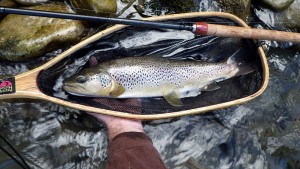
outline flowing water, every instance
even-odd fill
[[[197,169],[224,168],[251,168],[255,169],[268,168],[276,169],[287,168],[300,168],[300,144],[298,140],[300,136],[300,58],[299,48],[285,48],[273,47],[268,50],[267,55],[270,68],[270,81],[267,89],[261,96],[245,104],[200,115],[188,116],[174,119],[150,121],[144,122],[145,131],[149,135],[168,167],[179,169],[184,168]],[[84,113],[47,102],[32,100],[6,100],[0,102],[0,134],[7,139],[23,157],[31,168],[104,168],[107,148],[107,137],[105,127],[94,119]],[[33,63],[21,64],[23,63],[0,65],[0,75],[15,75],[33,68],[39,61]],[[14,169],[20,167],[0,149],[0,168]],[[1,140],[1,147],[9,149],[8,145]]]

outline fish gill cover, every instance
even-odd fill
[[[259,90],[262,82],[261,77],[261,65],[256,46],[253,41],[239,38],[225,38],[209,36],[196,36],[192,33],[187,31],[168,30],[144,28],[128,27],[115,32],[92,43],[69,56],[50,68],[41,72],[38,78],[38,85],[42,92],[48,95],[72,102],[105,109],[130,113],[151,114],[157,114],[173,112],[197,108],[225,102],[235,100],[252,94]],[[108,60],[124,57],[138,57],[142,56],[157,57],[165,57],[182,60],[186,59],[194,61],[215,63],[224,62],[233,55],[237,59],[256,66],[258,71],[253,72],[246,75],[239,76],[218,82],[219,89],[207,92],[202,92],[196,97],[182,98],[183,106],[175,107],[166,102],[163,97],[155,98],[141,98],[125,99],[85,97],[70,95],[62,89],[62,84],[63,80],[73,75],[86,68]],[[185,23],[199,21],[203,21],[211,23],[225,23],[231,25],[236,25],[231,20],[215,17],[199,18],[173,20],[170,22]]]

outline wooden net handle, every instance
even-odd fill
[[[195,33],[198,35],[208,35],[226,37],[235,37],[252,39],[267,40],[277,41],[296,42],[300,42],[300,33],[289,32],[270,30],[261,29],[257,29],[246,27],[231,26],[212,24],[208,24],[204,22],[197,22],[196,24],[196,28]]]
[[[18,98],[30,98],[34,99],[39,98],[42,96],[45,96],[38,88],[36,79],[40,69],[36,69],[10,78],[6,78],[8,79],[12,79],[11,82],[14,87],[13,88],[15,89],[10,92],[4,94],[0,92],[0,101],[1,99]]]

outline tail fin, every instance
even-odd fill
[[[251,73],[255,71],[257,71],[257,67],[253,64],[241,64],[243,65],[238,65],[238,71],[235,76],[245,75]]]
[[[240,64],[244,62],[246,62],[246,58],[243,56],[246,56],[245,50],[242,50],[242,48],[240,48],[228,58],[226,62],[228,64],[232,64],[236,65]]]
[[[254,63],[248,62],[247,61],[245,57],[246,55],[245,51],[240,48],[231,56],[227,59],[226,63],[232,65],[234,65],[238,67],[238,72],[234,75],[237,76],[243,75],[256,71],[258,69],[256,65]]]

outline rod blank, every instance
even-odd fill
[[[131,19],[113,18],[103,17],[94,16],[82,15],[65,13],[55,12],[51,12],[35,10],[21,9],[10,8],[0,7],[0,13],[9,14],[17,14],[22,15],[37,16],[44,17],[57,18],[66,19],[81,20],[91,22],[101,22],[106,23],[121,24],[139,27],[163,28],[168,29],[185,30],[192,31],[193,29],[194,28],[190,25],[184,25],[169,23],[156,22],[146,21]]]
[[[66,19],[81,20],[91,22],[101,22],[106,23],[121,24],[139,27],[147,27],[165,29],[185,30],[190,31],[198,35],[208,35],[226,37],[235,37],[252,39],[269,40],[279,41],[294,42],[300,42],[300,33],[291,32],[279,31],[260,29],[249,28],[243,27],[231,26],[212,24],[208,24],[204,22],[198,22],[192,25],[157,22],[148,21],[132,19],[112,18],[105,17],[91,16],[74,14],[42,11],[36,10],[20,9],[0,7],[0,13],[9,14],[16,14],[25,15],[46,17]]]

